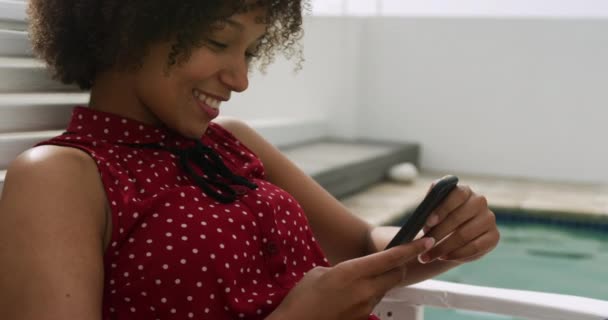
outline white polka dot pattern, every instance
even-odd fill
[[[259,185],[257,190],[235,187],[241,196],[232,204],[222,204],[203,193],[177,164],[175,156],[166,151],[142,148],[141,143],[159,143],[174,147],[185,147],[193,142],[164,127],[152,127],[134,120],[82,107],[75,107],[67,133],[41,143],[76,147],[90,154],[97,163],[112,212],[112,239],[104,255],[105,274],[103,319],[262,319],[270,313],[304,274],[315,266],[328,266],[327,261],[314,239],[303,210],[292,196],[278,187],[264,180],[264,169],[259,159],[230,133],[212,122],[200,141],[214,149],[232,171]]]

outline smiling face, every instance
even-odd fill
[[[233,15],[222,23],[222,27],[214,31],[203,39],[201,47],[192,49],[191,55],[186,60],[172,66],[167,67],[167,58],[171,52],[172,42],[157,43],[150,46],[148,54],[142,61],[141,67],[134,71],[112,71],[101,73],[95,80],[91,93],[90,108],[113,113],[154,125],[164,125],[187,137],[198,138],[205,132],[210,121],[217,117],[222,103],[229,100],[232,92],[242,92],[248,88],[249,62],[262,36],[266,33],[267,26],[256,21],[265,13],[261,8],[241,14]]]

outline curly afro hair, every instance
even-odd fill
[[[76,84],[83,90],[90,89],[97,74],[115,67],[124,70],[134,70],[138,68],[150,45],[160,41],[173,41],[172,49],[167,59],[167,65],[171,66],[189,59],[192,49],[202,46],[205,36],[222,25],[222,21],[235,14],[249,11],[260,6],[266,8],[267,15],[257,20],[268,25],[268,30],[256,49],[255,58],[262,70],[274,60],[275,51],[281,51],[289,60],[296,55],[298,69],[303,61],[300,40],[303,34],[302,25],[302,14],[308,7],[306,0],[103,0],[30,0],[28,9],[30,34],[33,47],[38,57],[46,61],[53,77],[67,84]]]

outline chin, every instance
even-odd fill
[[[196,139],[200,139],[205,133],[209,127],[209,123],[208,122],[203,124],[199,123],[196,124],[191,126],[180,131],[182,135],[188,138]]]
[[[186,138],[197,139],[201,138],[205,133],[209,126],[209,120],[201,116],[189,114],[189,115],[184,114],[180,114],[173,122],[173,129]]]

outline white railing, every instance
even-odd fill
[[[519,290],[505,289],[468,285],[432,280],[428,280],[411,286],[398,288],[390,291],[373,312],[384,320],[424,320],[424,306],[466,310],[535,319],[558,320],[608,320],[608,301],[566,295]]]

